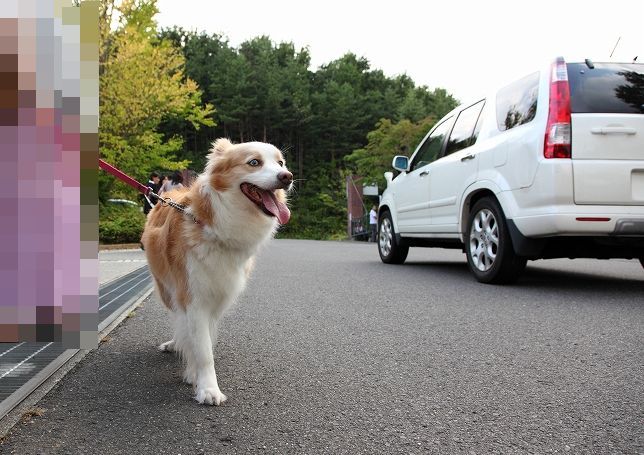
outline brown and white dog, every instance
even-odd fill
[[[157,204],[149,214],[142,238],[149,266],[160,298],[170,310],[174,325],[174,338],[158,346],[160,350],[177,352],[185,362],[184,380],[194,386],[196,400],[200,403],[219,405],[227,399],[218,386],[214,365],[213,350],[217,322],[225,308],[233,302],[243,289],[253,265],[253,257],[261,246],[274,235],[279,224],[286,224],[291,216],[286,204],[286,193],[292,187],[293,176],[286,168],[283,155],[277,148],[269,144],[257,142],[233,144],[228,139],[219,139],[213,144],[206,168],[189,189],[176,190],[163,195],[188,208],[186,214],[166,205]]]

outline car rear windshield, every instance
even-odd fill
[[[644,64],[593,63],[591,68],[585,63],[567,63],[571,99],[571,113],[613,113],[636,114],[644,113]]]

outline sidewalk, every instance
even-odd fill
[[[148,263],[147,262],[144,251],[137,245],[118,245],[113,248],[105,249],[99,251],[99,259],[100,263],[99,274],[99,286],[102,286],[109,282],[130,272]]]

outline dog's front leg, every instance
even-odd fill
[[[214,366],[214,362],[212,341],[210,333],[211,315],[194,304],[187,307],[188,337],[190,341],[190,349],[192,354],[188,356],[187,372],[194,372],[195,378],[194,384],[196,393],[195,398],[201,404],[219,405],[225,401],[227,397],[223,394],[219,388]]]

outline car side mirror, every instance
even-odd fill
[[[392,163],[392,167],[397,170],[402,172],[406,172],[408,171],[409,163],[409,157],[399,155],[394,157]]]

